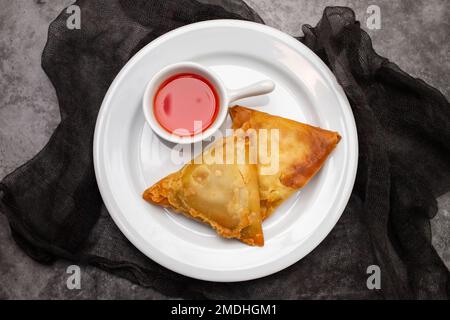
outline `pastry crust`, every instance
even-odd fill
[[[261,223],[257,166],[248,162],[240,163],[235,159],[228,164],[224,158],[216,163],[212,160],[220,149],[225,157],[226,143],[237,137],[231,136],[216,143],[209,149],[186,165],[179,171],[167,176],[144,192],[143,198],[154,204],[172,208],[188,217],[196,219],[208,224],[216,230],[218,234],[226,238],[236,238],[249,245],[263,246],[264,241]]]
[[[249,245],[264,246],[264,239],[261,223],[285,200],[293,193],[306,184],[320,169],[329,155],[341,139],[338,133],[239,106],[235,106],[229,110],[233,121],[233,129],[240,129],[231,136],[220,140],[177,172],[170,174],[145,191],[143,195],[144,199],[154,204],[172,208],[188,217],[199,220],[210,225],[220,235],[226,238],[235,238]],[[257,134],[258,144],[252,149],[252,135],[250,130]],[[266,147],[262,148],[260,143],[264,129],[266,133]],[[233,151],[230,162],[228,150],[231,141]],[[243,148],[238,145],[237,141],[244,141]],[[244,158],[237,156],[242,153],[246,154]],[[256,155],[251,157],[253,150]],[[278,134],[272,135],[272,130]]]
[[[261,129],[278,129],[278,137],[272,137],[270,133],[267,134],[268,144],[268,157],[261,161],[262,151],[258,147],[258,167],[261,208],[261,214],[263,219],[267,217],[285,200],[294,192],[305,185],[320,169],[341,138],[338,133],[326,130],[291,120],[239,106],[235,106],[229,109],[233,122],[233,129],[241,128],[245,131],[252,129],[257,131]],[[277,139],[279,157],[272,160],[271,153],[273,139]],[[264,169],[277,167],[274,173]],[[273,164],[278,160],[277,166]]]

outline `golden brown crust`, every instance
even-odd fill
[[[247,244],[260,246],[264,245],[264,240],[261,221],[269,215],[294,192],[305,185],[320,169],[341,138],[338,133],[239,106],[230,109],[234,129],[240,128],[244,130],[253,129],[277,129],[279,136],[268,135],[268,156],[262,161],[263,155],[258,147],[257,154],[258,164],[248,164],[248,145],[246,144],[246,159],[244,164],[237,164],[234,160],[232,164],[203,163],[199,164],[194,160],[187,164],[180,170],[166,177],[142,193],[144,199],[154,204],[172,208],[188,217],[207,223],[222,236],[228,238],[236,238]],[[223,147],[225,142],[231,139],[237,139],[235,135],[218,142],[200,156],[204,160],[214,158],[217,147]],[[272,158],[272,152],[277,152],[278,157]],[[270,168],[277,169],[267,173]],[[279,146],[272,150],[271,146]]]
[[[196,159],[187,164],[179,171],[167,176],[151,187],[144,191],[143,198],[154,204],[172,208],[188,217],[193,218],[208,224],[217,231],[217,233],[226,238],[236,238],[250,245],[262,246],[264,241],[261,223],[258,180],[256,164],[245,163],[241,164],[235,162],[231,164],[219,163],[208,163],[206,159],[212,159],[217,148],[224,148],[226,139],[235,139],[230,137],[217,143],[210,149],[206,151]],[[197,161],[201,156],[203,160],[202,164]]]
[[[340,136],[338,133],[326,130],[277,116],[239,106],[235,106],[229,109],[233,122],[233,129],[243,128],[244,130],[253,129],[257,130],[262,129],[277,129],[279,133],[277,140],[279,147],[278,171],[268,174],[263,174],[262,169],[266,168],[275,163],[264,164],[259,160],[259,178],[261,205],[261,210],[263,218],[271,214],[278,205],[279,205],[298,189],[304,186],[320,169],[329,155],[340,140]],[[269,133],[269,145],[273,142]]]
[[[304,125],[306,130],[310,130],[310,134],[307,136],[309,140],[308,142],[311,154],[303,161],[294,162],[282,175],[280,179],[283,184],[292,188],[300,188],[307,184],[312,177],[320,170],[328,156],[334,149],[341,138],[338,133],[325,130],[315,127]],[[306,134],[300,134],[300,139],[304,139]]]

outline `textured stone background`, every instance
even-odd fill
[[[53,88],[40,66],[41,53],[46,42],[48,25],[64,8],[74,2],[67,0],[0,0],[0,121],[0,179],[30,158],[42,148],[59,122],[57,99]],[[248,4],[256,10],[268,24],[293,35],[301,35],[301,24],[315,25],[319,20],[326,5],[344,5],[352,7],[365,28],[366,10],[371,3],[381,7],[382,21],[382,30],[368,30],[378,53],[392,60],[409,73],[424,80],[442,91],[446,97],[450,98],[450,28],[449,24],[450,0],[411,1],[407,0],[346,0],[246,0]],[[140,298],[151,299],[163,297],[150,289],[145,289],[91,267],[82,269],[82,289],[71,291],[66,288],[66,261],[49,266],[40,265],[24,255],[12,240],[6,218],[0,213],[0,299],[30,298],[34,299],[89,298]],[[439,197],[439,215],[432,221],[433,243],[450,269],[450,193]]]

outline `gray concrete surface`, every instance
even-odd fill
[[[40,66],[41,54],[46,41],[48,25],[62,9],[73,2],[68,0],[0,0],[0,116],[0,179],[30,158],[42,148],[59,122],[58,106],[54,90]],[[450,13],[450,2],[446,0],[413,1],[405,0],[388,1],[382,0],[246,0],[248,4],[256,10],[268,24],[293,35],[301,35],[301,24],[315,25],[320,18],[324,7],[328,5],[345,5],[353,7],[364,28],[368,16],[366,12],[368,5],[375,4],[381,8],[382,26],[380,30],[368,30],[373,40],[375,49],[382,55],[388,57],[409,73],[426,81],[439,89],[450,98],[450,29],[448,17]],[[164,298],[150,289],[145,289],[96,269],[88,267],[82,270],[82,289],[70,291],[66,287],[66,262],[59,262],[49,266],[40,265],[24,255],[12,240],[6,218],[0,214],[0,299],[26,299],[97,298],[101,299],[116,298],[142,298],[147,299]],[[432,221],[433,244],[450,269],[450,193],[439,197],[439,215]]]

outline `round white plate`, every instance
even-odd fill
[[[148,257],[171,270],[190,277],[214,281],[238,281],[254,279],[280,271],[301,259],[317,246],[334,227],[346,205],[352,190],[357,168],[357,135],[354,119],[347,99],[332,73],[316,55],[300,42],[276,29],[255,23],[230,20],[217,20],[192,24],[172,31],[158,38],[139,51],[118,74],[105,96],[97,121],[93,148],[96,177],[103,200],[115,223],[130,241]],[[170,145],[161,141],[145,122],[141,107],[141,101],[145,86],[153,74],[165,66],[180,61],[193,61],[211,67],[231,89],[269,78],[276,82],[276,89],[270,95],[240,100],[241,105],[339,132],[343,138],[322,169],[308,185],[285,202],[263,224],[265,239],[265,247],[251,247],[237,241],[220,238],[209,227],[144,201],[141,197],[143,191],[163,177],[181,167],[172,163]]]

